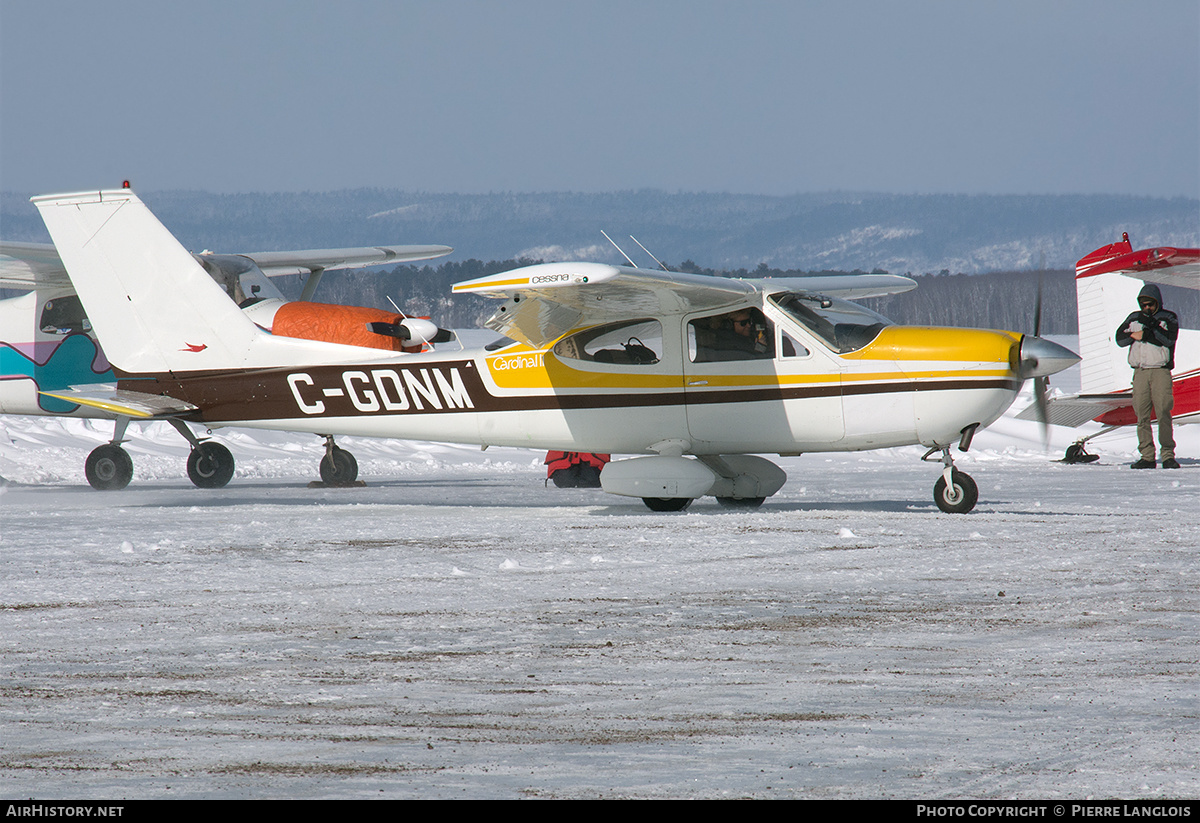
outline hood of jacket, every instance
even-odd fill
[[[1140,291],[1138,297],[1139,303],[1144,298],[1149,298],[1154,300],[1160,310],[1163,308],[1163,304],[1160,289],[1156,284],[1150,283],[1146,283]]]

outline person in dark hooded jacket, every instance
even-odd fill
[[[1130,348],[1128,362],[1134,370],[1132,385],[1133,408],[1137,417],[1138,446],[1141,458],[1130,466],[1137,469],[1157,467],[1151,415],[1157,416],[1159,445],[1163,468],[1180,468],[1174,454],[1175,447],[1171,414],[1173,407],[1173,389],[1171,371],[1174,366],[1174,354],[1178,331],[1178,320],[1174,313],[1163,308],[1160,289],[1154,284],[1145,284],[1138,296],[1139,310],[1130,314],[1117,330],[1115,338],[1118,346]]]

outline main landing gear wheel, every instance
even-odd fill
[[[127,452],[117,445],[107,444],[98,447],[89,454],[85,464],[85,474],[90,485],[97,490],[119,490],[125,488],[132,478],[133,464]]]
[[[1087,463],[1099,460],[1099,455],[1094,455],[1086,451],[1083,443],[1079,442],[1071,445],[1066,449],[1063,460],[1061,462],[1069,464]]]
[[[326,456],[322,458],[319,467],[319,471],[322,481],[329,486],[349,486],[356,481],[358,474],[357,461],[351,453],[338,447],[334,446]]]
[[[716,497],[717,501],[720,506],[724,508],[733,509],[749,510],[759,508],[766,499],[762,497],[744,498],[722,497]]]
[[[551,474],[550,478],[558,488],[600,488],[600,470],[588,464],[578,463],[566,468],[557,470]]]
[[[220,488],[228,484],[234,474],[234,458],[227,448],[220,444],[210,441],[199,442],[191,451],[187,461],[187,471],[189,478],[196,487],[209,489]]]
[[[939,509],[947,513],[965,513],[971,511],[976,505],[978,498],[978,488],[974,480],[968,475],[956,469],[952,469],[952,483],[948,486],[944,477],[940,477],[934,487],[934,499]]]
[[[693,501],[691,498],[658,498],[648,497],[642,499],[645,505],[654,512],[673,512],[682,511],[688,508]]]

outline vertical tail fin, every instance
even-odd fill
[[[1105,264],[1132,251],[1127,234],[1122,241],[1096,250],[1077,262],[1076,272],[1077,305],[1081,362],[1081,394],[1098,394],[1127,390],[1130,385],[1132,373],[1127,363],[1127,352],[1115,344],[1115,331],[1127,315],[1137,307],[1137,296],[1143,284],[1138,281],[1112,271],[1096,274],[1090,272],[1106,268]]]
[[[138,373],[229,368],[245,364],[252,345],[262,334],[131,190],[116,190],[33,198],[110,362],[126,372]]]

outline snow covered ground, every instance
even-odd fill
[[[1005,417],[957,460],[980,484],[980,504],[970,515],[942,515],[931,501],[940,463],[921,463],[919,448],[782,459],[790,482],[757,512],[731,512],[703,500],[682,514],[653,514],[636,500],[544,486],[541,453],[339,438],[357,457],[366,488],[312,489],[322,442],[313,436],[219,431],[239,463],[233,483],[216,492],[193,488],[184,475],[185,442],[161,423],[132,432],[133,484],[121,493],[88,488],[81,468],[88,450],[111,437],[111,424],[0,416],[0,661],[0,796],[45,798],[280,797],[633,797],[976,798],[1191,797],[1199,796],[1200,634],[1200,426],[1178,428],[1182,470],[1132,472],[1133,434],[1110,434],[1091,447],[1101,461],[1076,467],[1053,462],[1077,433],[1055,428],[1050,453],[1042,452],[1037,426]]]

